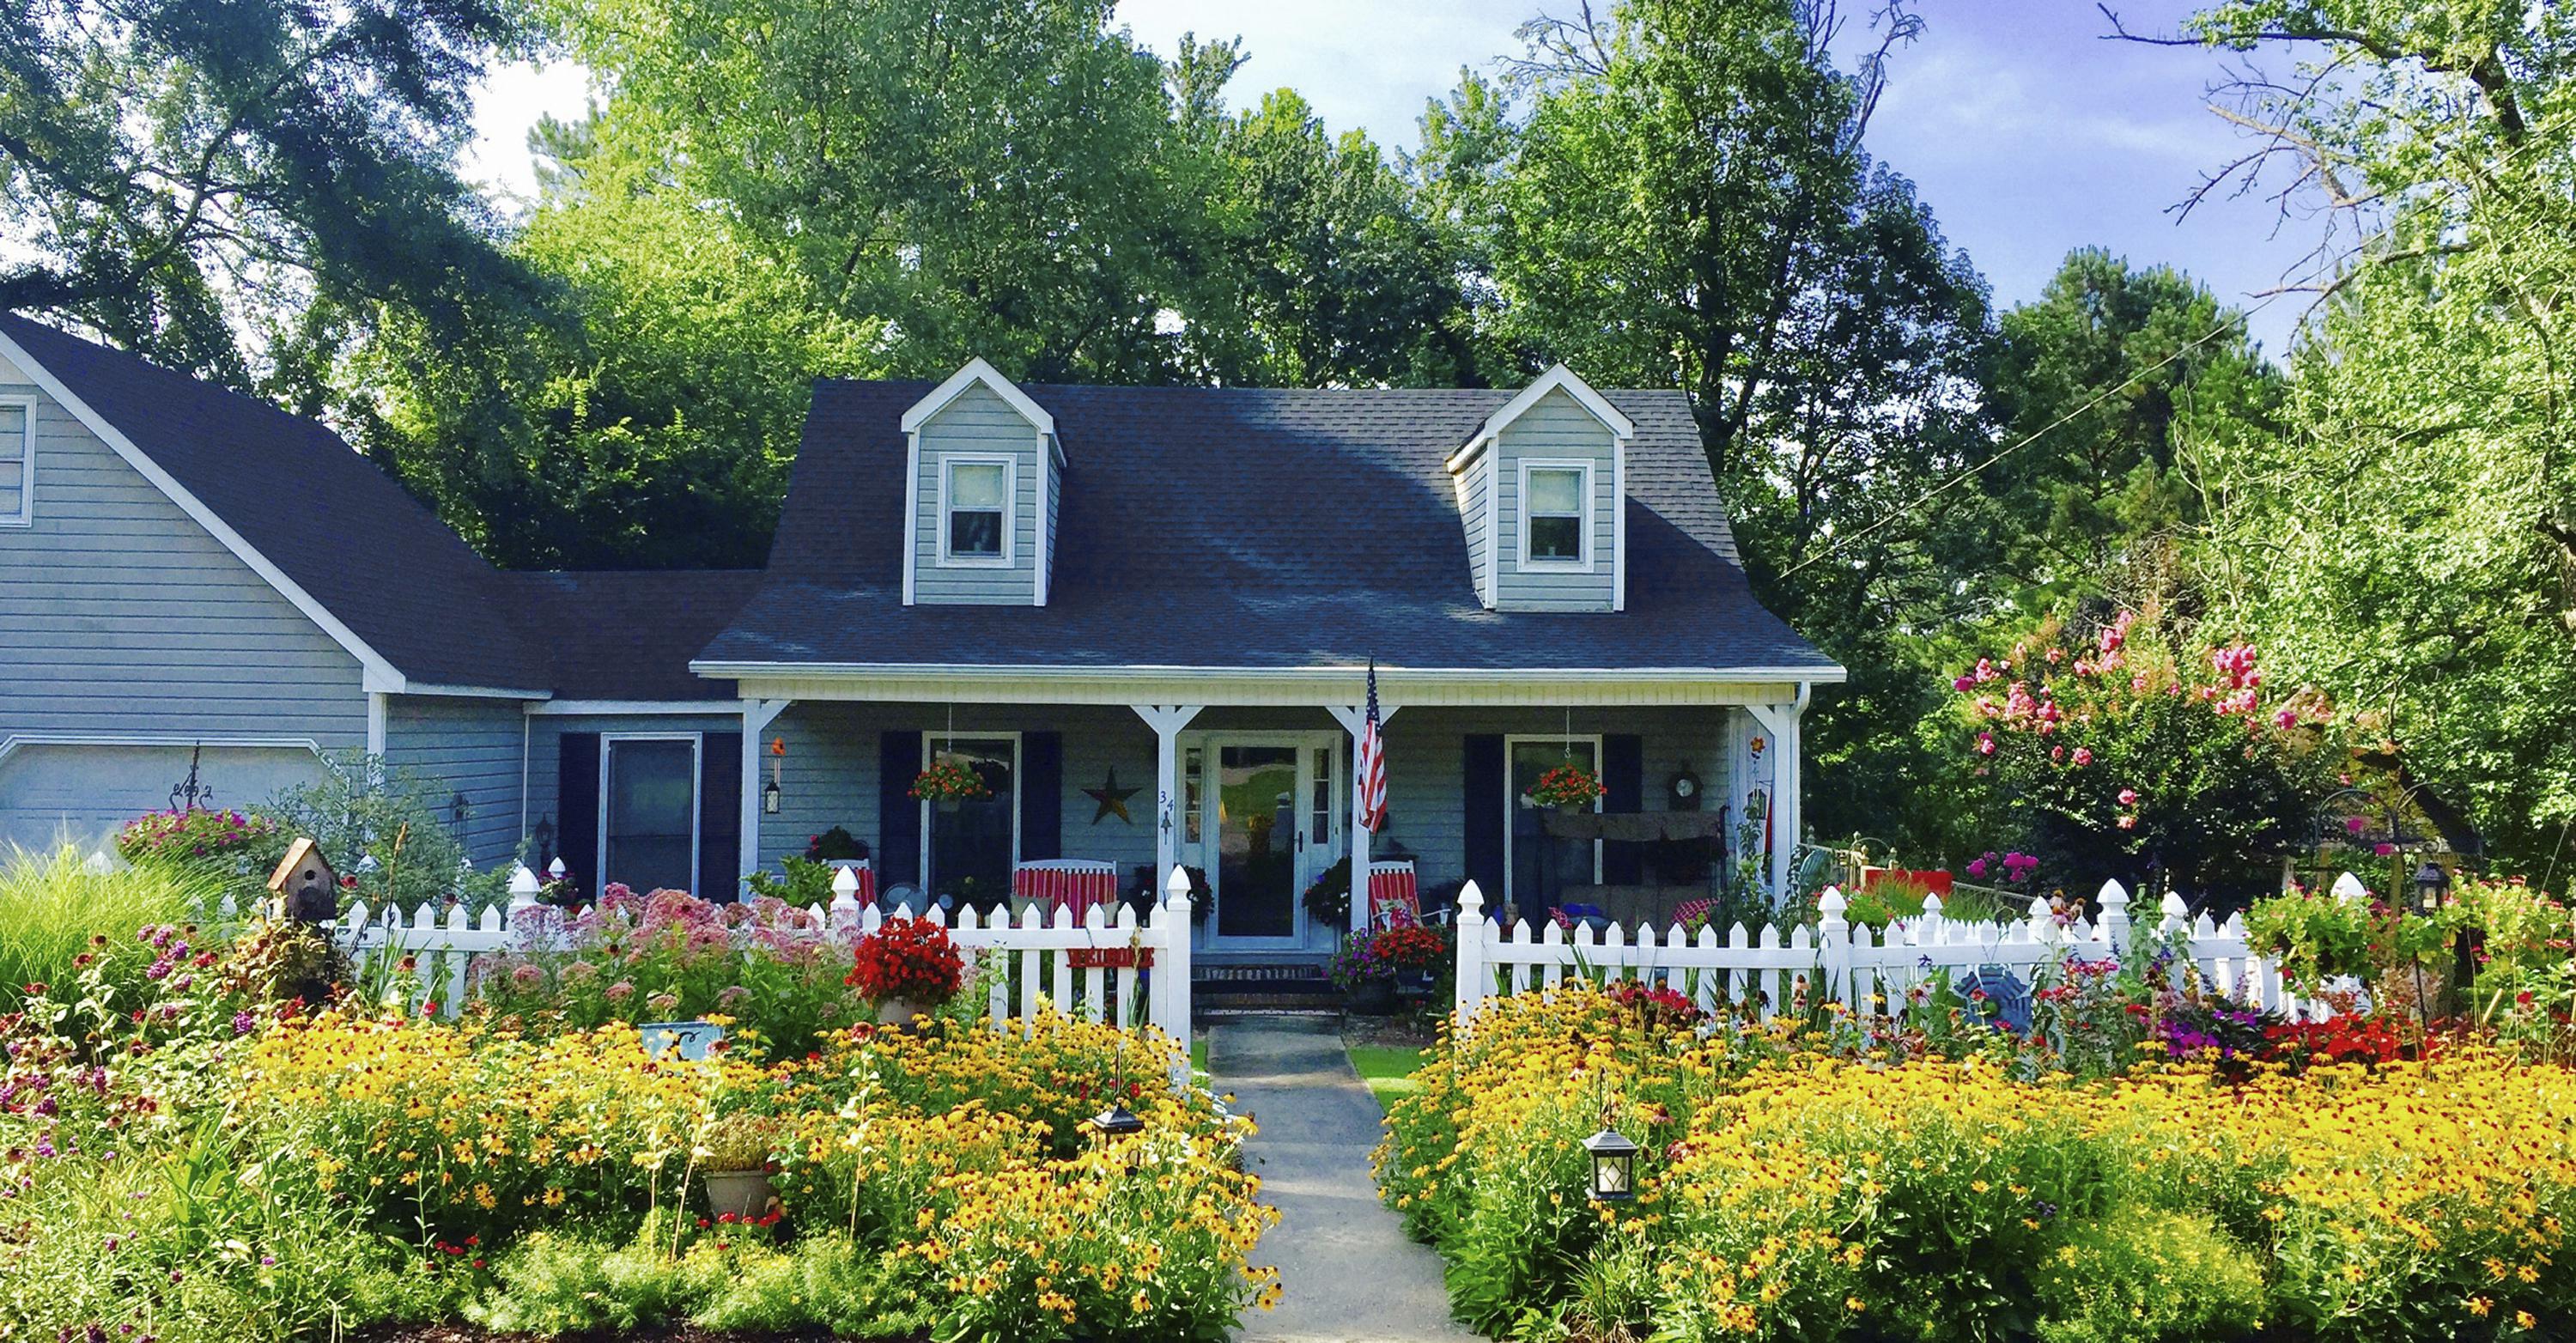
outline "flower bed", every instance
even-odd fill
[[[2200,1057],[2085,1081],[2054,1071],[2021,1080],[1984,1052],[1843,1056],[1802,1047],[1799,1027],[1659,1024],[1638,1005],[1575,986],[1491,1004],[1467,1039],[1450,1041],[1391,1113],[1379,1173],[1388,1202],[1450,1259],[1453,1303],[1470,1322],[1497,1332],[1560,1320],[1578,1337],[1633,1337],[2179,1339],[2247,1337],[2365,1339],[2513,1336],[2576,1311],[2576,1272],[2560,1244],[2576,1211],[2576,1075],[2468,1044],[2428,1061],[2376,1061],[2375,1042],[2339,1036],[2286,1042],[2316,1060],[2302,1070],[2268,1059],[2234,1071]],[[1585,1199],[1583,1139],[1607,1119],[1644,1147],[1637,1201],[1623,1211]]]
[[[1010,1033],[936,1018],[914,1030],[829,1028],[773,1061],[721,1046],[703,1063],[656,1055],[630,1023],[580,1020],[555,999],[509,1012],[495,999],[457,1026],[345,1004],[316,1012],[272,1003],[281,981],[306,974],[297,930],[262,930],[223,943],[185,928],[157,928],[89,952],[72,981],[43,987],[0,1025],[0,1338],[272,1339],[441,1322],[544,1334],[686,1325],[760,1332],[830,1330],[852,1338],[1210,1339],[1226,1337],[1244,1310],[1276,1298],[1275,1277],[1246,1258],[1273,1218],[1236,1153],[1244,1130],[1202,1093],[1170,1089],[1177,1045],[1051,1014]],[[664,900],[663,919],[637,918],[588,945],[515,962],[553,979],[603,956],[672,973],[654,992],[693,993],[717,982],[692,956],[752,963],[729,929]],[[758,1164],[776,1198],[755,1212],[717,1215],[706,1177]],[[1082,1122],[1114,1099],[1145,1120],[1141,1133],[1103,1141]],[[846,950],[818,968],[841,996]]]

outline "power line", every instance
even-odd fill
[[[1972,466],[1963,470],[1908,503],[1896,509],[1782,571],[1780,577],[1784,579],[1817,562],[1823,561],[1901,517],[1912,514],[1937,496],[1980,473],[2015,452],[2136,385],[2205,344],[2242,325],[2281,296],[2278,292],[2229,318],[2118,385],[2103,390],[2089,400]]]

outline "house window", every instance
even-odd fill
[[[1523,528],[1523,564],[1587,566],[1591,559],[1590,530],[1591,466],[1583,463],[1524,463],[1522,468]]]
[[[1184,796],[1184,843],[1193,846],[1200,844],[1203,824],[1202,775],[1204,756],[1203,748],[1194,746],[1184,750],[1181,765],[1182,788]]]
[[[620,883],[640,894],[660,889],[694,890],[698,883],[700,740],[696,735],[612,735],[602,737],[598,869],[604,882]]]
[[[943,462],[941,490],[942,533],[940,558],[943,562],[969,564],[1007,564],[1010,559],[1010,521],[1013,466],[1006,457],[949,457]]]
[[[974,771],[989,790],[985,797],[948,802],[922,802],[926,887],[933,896],[950,897],[956,905],[988,911],[1008,897],[1018,857],[1018,806],[1015,786],[1021,743],[1016,733],[962,737],[925,737],[924,769],[935,763],[958,763]]]
[[[1524,918],[1543,913],[1546,908],[1566,902],[1565,887],[1598,884],[1601,870],[1601,843],[1551,838],[1544,833],[1541,811],[1524,804],[1523,797],[1548,770],[1570,763],[1599,776],[1602,740],[1597,736],[1507,737],[1509,780],[1506,801],[1509,812],[1506,828],[1506,899],[1518,904]]]
[[[25,525],[32,517],[33,405],[30,400],[0,400],[0,526]]]

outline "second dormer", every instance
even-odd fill
[[[907,437],[906,510],[912,527],[904,558],[904,604],[1046,605],[1065,462],[1052,415],[980,357],[967,364],[908,410],[901,423]]]
[[[1466,532],[1476,591],[1485,608],[1503,611],[1609,612],[1625,609],[1625,457],[1635,424],[1562,364],[1552,368],[1484,421],[1448,463]]]

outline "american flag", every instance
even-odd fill
[[[1386,814],[1387,780],[1383,745],[1380,734],[1380,715],[1375,671],[1373,661],[1368,670],[1365,719],[1355,754],[1355,770],[1360,791],[1360,825],[1373,834],[1381,827]]]

